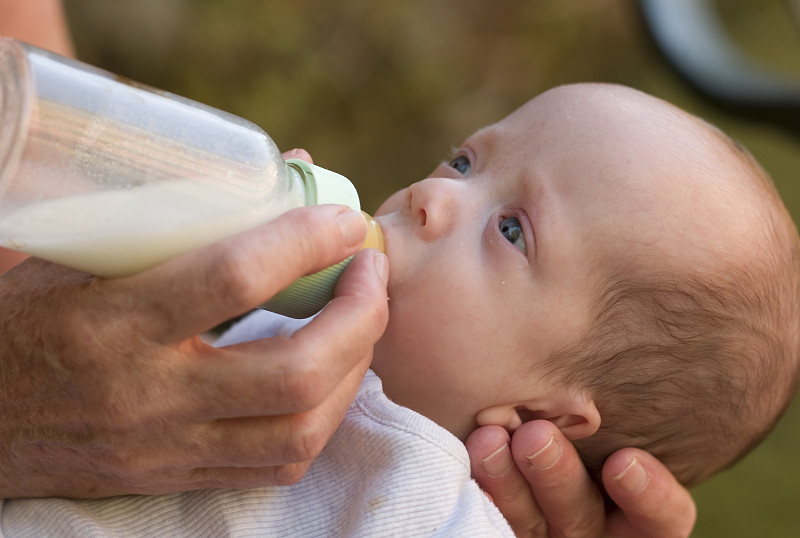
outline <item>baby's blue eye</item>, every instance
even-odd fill
[[[461,174],[465,176],[468,175],[471,169],[471,164],[469,160],[466,156],[461,155],[457,157],[450,161],[449,166],[453,168]]]
[[[510,217],[502,220],[500,224],[500,230],[504,237],[524,254],[528,253],[521,224],[517,218]]]

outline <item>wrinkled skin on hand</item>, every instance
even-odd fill
[[[220,323],[255,308],[298,276],[319,270],[356,252],[367,229],[342,206],[320,206],[292,211],[266,225],[174,259],[136,276],[110,280],[100,279],[31,257],[0,278],[0,473],[0,497],[49,496],[98,497],[130,493],[154,494],[210,487],[240,488],[297,482],[337,428],[353,398],[371,359],[372,346],[382,333],[387,321],[385,256],[373,250],[360,251],[341,279],[336,297],[314,321],[290,337],[279,337],[218,349],[206,344],[199,335]]]
[[[611,455],[603,467],[603,486],[618,508],[606,515],[600,492],[590,479],[574,447],[551,422],[539,420],[525,423],[510,436],[504,429],[496,426],[485,426],[476,430],[467,440],[473,475],[507,519],[518,536],[545,538],[566,537],[594,538],[603,536],[623,538],[676,538],[689,536],[695,521],[696,509],[688,491],[680,485],[664,466],[649,454],[634,448],[623,449]]]

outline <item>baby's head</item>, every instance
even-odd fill
[[[576,444],[590,468],[598,468],[609,453],[624,446],[642,446],[658,457],[686,484],[693,484],[732,462],[766,434],[789,401],[796,385],[800,342],[800,248],[796,230],[771,183],[750,156],[710,125],[664,102],[631,89],[609,85],[587,84],[556,88],[533,99],[504,120],[476,133],[428,178],[392,196],[378,211],[391,262],[389,327],[375,349],[373,364],[389,397],[425,415],[463,439],[478,425],[499,424],[512,430],[528,419],[551,419]]]

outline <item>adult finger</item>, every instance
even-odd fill
[[[504,428],[494,425],[480,427],[472,432],[465,442],[470,458],[472,476],[481,486],[508,521],[518,536],[529,535],[546,535],[546,524],[535,503],[530,486],[515,463],[511,453],[510,436]]]
[[[511,448],[514,459],[530,487],[537,506],[546,522],[547,534],[542,534],[540,525],[531,529],[532,536],[571,536],[590,537],[603,535],[604,507],[602,497],[597,487],[591,480],[576,450],[555,425],[548,421],[537,421],[526,422],[513,433]],[[536,525],[535,520],[528,525]]]
[[[247,487],[291,483],[299,479],[309,463],[319,454],[338,428],[355,396],[371,359],[371,355],[365,355],[358,363],[341,381],[320,405],[308,412],[270,417],[258,417],[217,421],[209,424],[209,434],[206,445],[213,448],[203,458],[194,454],[188,457],[190,467],[220,468],[217,472],[205,471],[218,477],[229,475],[229,480],[237,477],[225,468],[246,467],[274,467],[273,471],[265,471],[257,483],[228,482],[229,487]]]
[[[137,305],[142,317],[142,330],[155,340],[166,343],[181,341],[207,330],[221,322],[241,314],[261,304],[299,277],[312,273],[334,264],[351,255],[360,247],[366,234],[366,224],[360,213],[341,206],[315,206],[293,210],[262,226],[177,257],[139,275],[115,281],[113,285],[120,288],[123,296],[129,296],[132,289],[141,302]]]
[[[386,288],[388,268],[384,254],[370,248],[358,253],[341,277],[334,299],[308,324],[289,337],[276,337],[220,348],[217,355],[209,354],[198,363],[187,364],[186,385],[198,387],[192,407],[200,413],[214,413],[216,418],[224,418],[301,413],[315,408],[322,403],[347,374],[355,368],[363,367],[363,358],[371,353],[374,344],[382,334],[388,319]]]
[[[609,516],[607,531],[609,535],[621,538],[633,537],[672,538],[689,536],[694,525],[696,517],[696,507],[689,493],[659,461],[648,453],[638,449],[627,448],[610,455],[603,468],[603,482],[607,492],[620,509]]]
[[[314,355],[317,362],[315,370],[334,380],[341,378],[345,372],[351,370],[356,358],[371,354],[374,345],[384,332],[388,321],[388,303],[386,286],[388,281],[389,267],[386,255],[374,249],[367,249],[358,253],[350,264],[337,285],[335,297],[310,323],[299,330],[292,336],[296,340],[302,340],[304,348],[323,351]]]
[[[299,148],[294,149],[290,150],[283,153],[282,156],[284,160],[291,159],[291,158],[300,159],[313,164],[313,160],[311,156],[305,149]]]
[[[372,344],[382,335],[388,316],[385,285],[388,278],[385,256],[373,249],[358,253],[340,280],[336,296],[330,305],[305,328],[295,333],[289,339],[308,339],[317,335],[328,363],[318,365],[321,373],[341,372],[331,376],[327,387],[311,401],[307,396],[298,409],[288,409],[284,400],[297,402],[297,396],[318,383],[301,380],[294,390],[286,392],[284,398],[272,401],[269,387],[273,380],[268,378],[252,384],[252,376],[231,376],[232,382],[248,378],[247,384],[260,387],[254,395],[260,396],[249,405],[263,405],[263,401],[271,402],[264,409],[265,416],[214,421],[210,426],[219,438],[203,445],[226,447],[220,452],[210,451],[211,460],[196,464],[208,468],[203,473],[207,478],[217,480],[233,480],[243,475],[224,467],[246,466],[251,467],[276,465],[276,469],[266,470],[253,476],[248,480],[259,480],[260,485],[267,483],[289,483],[299,478],[307,467],[306,463],[317,456],[341,422],[357,391],[371,358]],[[239,415],[248,416],[252,409],[241,409]],[[303,361],[304,357],[296,357],[289,364]],[[310,371],[309,378],[318,378],[317,372]],[[228,484],[241,488],[241,483],[234,482]],[[270,355],[262,355],[261,364]],[[342,339],[332,333],[345,334]]]

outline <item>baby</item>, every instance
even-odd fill
[[[391,266],[389,327],[376,347],[372,366],[390,399],[427,416],[463,440],[477,425],[498,424],[512,430],[530,418],[549,419],[574,441],[590,469],[598,470],[607,454],[626,446],[640,446],[664,461],[683,483],[692,486],[740,458],[770,430],[795,391],[800,349],[800,253],[796,228],[766,174],[746,152],[710,125],[670,105],[631,89],[608,85],[577,85],[554,89],[530,101],[501,122],[475,133],[430,177],[389,198],[377,213],[385,232]]]
[[[5,536],[20,528],[53,534],[118,532],[129,535],[267,534],[276,535],[512,535],[510,528],[469,477],[469,459],[461,442],[479,425],[496,424],[512,430],[529,419],[549,419],[574,441],[588,467],[596,473],[607,456],[620,447],[641,446],[665,462],[683,483],[692,486],[740,458],[769,431],[796,390],[800,343],[800,238],[773,185],[751,157],[714,127],[653,97],[617,85],[584,84],[557,88],[536,97],[502,121],[475,133],[429,177],[390,197],[376,213],[384,231],[391,268],[389,326],[375,348],[372,369],[341,427],[303,480],[292,486],[243,491],[204,491],[158,497],[125,497],[100,501],[36,500],[6,501],[1,515]],[[219,343],[228,345],[291,330],[269,313],[258,312],[233,328]]]

